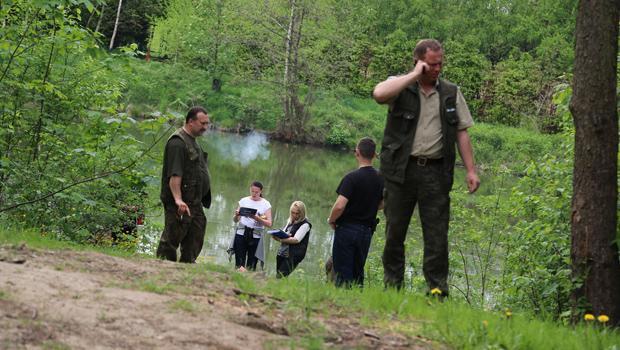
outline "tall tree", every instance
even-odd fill
[[[575,126],[575,153],[572,210],[572,239],[571,254],[574,279],[584,281],[573,293],[576,314],[584,309],[597,315],[604,314],[609,316],[612,324],[620,326],[620,264],[616,239],[617,235],[618,151],[617,72],[619,4],[618,0],[580,0],[575,34],[576,38],[573,96],[570,106]]]
[[[300,43],[302,36],[302,30],[306,8],[302,5],[300,7],[296,0],[289,1],[290,13],[287,33],[285,39],[284,71],[283,78],[284,95],[283,98],[283,106],[284,114],[278,126],[278,129],[281,136],[288,140],[299,140],[308,117],[308,112],[306,108],[306,104],[300,100],[299,91],[299,57]],[[307,102],[312,100],[310,90],[306,98]]]
[[[119,0],[118,5],[116,17],[113,32],[110,40],[109,49],[110,50],[112,50],[114,46],[114,43],[118,27],[120,16],[122,5],[122,0]]]

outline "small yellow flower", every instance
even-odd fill
[[[609,321],[609,317],[608,316],[603,314],[604,315],[599,315],[598,318],[597,318],[600,323],[605,323]]]
[[[512,313],[510,309],[506,309],[505,311],[505,315],[507,318],[511,318],[513,314]]]
[[[488,327],[488,321],[487,320],[483,320],[482,323],[485,328]]]
[[[442,292],[439,288],[435,288],[430,291],[431,295],[441,295],[442,293]]]
[[[594,315],[588,313],[584,315],[584,320],[587,321],[591,321],[595,320],[595,319]]]

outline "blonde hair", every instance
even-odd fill
[[[289,218],[288,220],[291,224],[303,221],[306,217],[306,209],[305,204],[301,201],[294,201],[291,205],[289,210]],[[300,213],[300,217],[299,217],[298,221],[293,221],[292,216],[290,214],[293,210],[294,208],[298,209]]]

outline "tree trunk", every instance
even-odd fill
[[[110,42],[109,49],[110,50],[112,50],[114,46],[115,37],[117,32],[120,16],[122,5],[122,0],[119,0],[118,5],[116,18],[114,27]]]
[[[301,39],[301,31],[305,12],[305,8],[298,6],[296,0],[290,0],[290,15],[288,28],[285,42],[286,46],[284,68],[283,84],[284,88],[284,96],[283,101],[284,115],[278,127],[280,135],[285,139],[291,141],[300,141],[307,117],[307,112],[304,103],[299,100],[299,50]]]
[[[95,29],[95,33],[98,33],[101,25],[104,13],[104,11],[106,7],[106,3],[104,2],[102,5],[100,13],[97,24]]]
[[[576,38],[573,89],[573,95],[570,106],[575,126],[575,153],[571,223],[572,227],[572,240],[571,253],[573,276],[577,281],[584,281],[573,292],[572,298],[575,316],[580,317],[584,312],[591,312],[596,316],[604,314],[609,316],[611,325],[620,326],[620,265],[616,240],[617,215],[618,125],[616,88],[617,42],[618,38],[619,4],[616,0],[580,0],[575,33]]]
[[[223,5],[222,0],[217,0],[216,4],[217,28],[215,38],[214,57],[213,70],[211,73],[213,77],[212,82],[212,90],[219,92],[221,89],[221,85],[219,63],[219,51],[222,39],[222,9]]]

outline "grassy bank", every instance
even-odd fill
[[[171,306],[183,312],[194,312],[200,306],[195,302],[186,301],[196,288],[207,288],[214,274],[226,274],[226,278],[216,278],[238,291],[237,297],[241,302],[258,309],[267,317],[283,314],[290,320],[283,325],[291,335],[290,348],[325,348],[334,338],[334,330],[325,326],[331,318],[348,325],[354,324],[364,329],[374,329],[381,334],[396,334],[409,339],[422,339],[433,347],[447,346],[460,349],[500,348],[507,349],[614,349],[620,342],[620,334],[610,329],[605,329],[598,321],[574,326],[563,325],[539,319],[536,315],[516,314],[476,310],[456,301],[441,303],[434,299],[417,294],[399,292],[371,286],[361,290],[349,290],[337,289],[324,281],[306,276],[302,270],[297,271],[288,279],[265,278],[262,274],[240,274],[227,267],[202,262],[195,265],[178,265],[173,283],[165,279],[150,278],[146,284],[137,280],[124,287],[162,295],[184,293],[188,296]],[[48,249],[92,250],[103,251],[88,246],[71,244],[44,237],[34,231],[11,231],[1,230],[0,235],[0,244],[26,244],[29,248]],[[127,256],[126,252],[108,248],[104,253]],[[207,281],[207,285],[197,284],[197,281]]]
[[[116,70],[125,70],[127,79],[124,94],[124,103],[130,114],[140,116],[169,111],[184,111],[191,105],[202,104],[207,106],[217,127],[235,130],[255,130],[274,131],[282,114],[279,85],[272,83],[242,80],[232,77],[224,77],[221,91],[215,92],[211,88],[212,78],[206,72],[182,65],[156,62],[147,63],[139,60],[116,61]],[[366,98],[355,95],[345,89],[324,91],[318,90],[312,92],[314,101],[308,108],[311,116],[307,128],[309,141],[316,144],[336,146],[352,146],[360,137],[369,136],[381,141],[387,111],[387,107],[376,104],[370,97]],[[523,163],[554,151],[560,136],[541,134],[534,130],[478,123],[470,131],[478,163],[488,166],[504,165],[517,171],[523,171]]]

